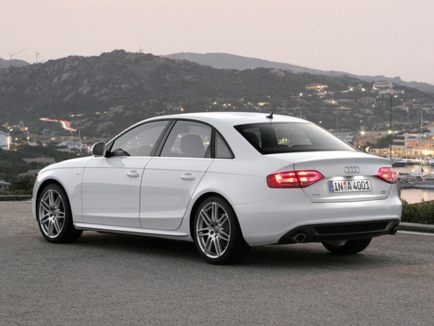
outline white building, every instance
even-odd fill
[[[389,90],[393,88],[393,84],[389,81],[385,80],[378,80],[380,81],[375,81],[373,84],[372,89],[375,90],[379,91],[383,90]]]
[[[86,152],[89,150],[88,146],[80,141],[63,141],[58,144],[59,147],[65,147],[65,151],[72,152]]]
[[[12,140],[10,134],[2,131],[0,131],[0,149],[5,150],[10,150],[11,144],[12,144]]]
[[[0,192],[4,192],[9,191],[11,184],[7,182],[0,180]]]

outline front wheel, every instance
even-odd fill
[[[367,248],[371,241],[371,237],[367,239],[347,240],[323,242],[323,246],[332,253],[345,255],[346,254],[356,254],[362,251]]]
[[[244,255],[249,247],[244,240],[235,214],[231,206],[221,197],[213,196],[202,201],[195,213],[192,234],[196,247],[200,254],[209,262],[215,264],[225,264],[238,262]]]
[[[37,207],[37,219],[40,230],[43,236],[47,241],[57,243],[64,243],[76,241],[81,235],[83,231],[75,229],[73,223],[71,210],[67,195],[63,188],[56,184],[48,184],[42,191],[38,198]]]

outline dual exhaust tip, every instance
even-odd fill
[[[296,243],[303,243],[306,239],[306,234],[307,233],[301,232],[299,233],[298,233],[292,237],[292,240]]]

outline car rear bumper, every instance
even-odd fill
[[[395,184],[388,198],[380,200],[371,200],[347,202],[313,203],[298,189],[290,189],[294,191],[276,191],[265,200],[238,205],[234,205],[234,209],[237,215],[244,238],[250,246],[258,245],[285,243],[292,243],[288,239],[298,230],[306,230],[306,241],[320,241],[328,239],[361,238],[393,233],[393,229],[400,221],[402,206]],[[350,225],[369,226],[370,223],[378,223],[379,229],[367,230],[352,230]],[[332,226],[341,228],[334,232]],[[387,225],[379,225],[388,221]]]
[[[311,242],[321,242],[335,240],[345,240],[369,238],[389,234],[396,234],[400,219],[390,219],[388,220],[383,220],[363,222],[347,223],[334,223],[310,225],[300,226],[288,232],[281,237],[278,242],[280,244],[285,244]]]

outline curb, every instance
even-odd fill
[[[415,223],[401,222],[398,227],[398,230],[412,231],[417,232],[434,233],[434,225],[432,224],[425,224]]]

